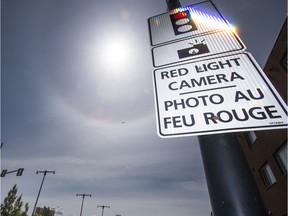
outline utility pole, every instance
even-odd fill
[[[39,191],[37,197],[34,207],[32,212],[32,216],[34,215],[36,208],[37,204],[40,194],[44,181],[45,178],[47,173],[50,173],[55,174],[55,169],[54,171],[50,171],[44,170],[46,171],[37,171],[36,174],[41,173],[43,173],[43,176]]]
[[[87,196],[91,197],[93,195],[89,194],[76,194],[76,196],[82,196],[82,201],[80,213],[80,216],[82,216],[83,205],[84,203],[84,198]]]
[[[110,206],[106,206],[102,205],[103,206],[97,206],[97,208],[100,207],[102,208],[102,216],[103,216],[104,212],[104,208],[110,208]]]
[[[235,135],[231,133],[223,134],[198,136],[205,173],[210,199],[214,216],[231,216],[229,215],[238,216],[250,215],[257,216],[266,216],[267,212],[263,203],[259,192],[240,145]],[[166,0],[169,12],[182,6],[179,0]]]

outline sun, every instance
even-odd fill
[[[115,29],[113,32],[107,32],[103,31],[95,36],[96,37],[90,40],[91,41],[86,41],[84,59],[88,67],[98,74],[103,71],[111,73],[116,76],[121,75],[122,77],[130,66],[135,60],[135,54],[137,46],[133,37],[129,32],[123,30]],[[108,29],[113,29],[112,27]]]
[[[131,61],[130,50],[132,49],[130,49],[128,41],[124,40],[120,38],[112,38],[106,44],[102,46],[102,50],[100,54],[101,58],[102,59],[104,64],[105,64],[110,68],[121,68],[125,66],[129,60],[130,59]]]

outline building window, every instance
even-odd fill
[[[275,157],[277,162],[280,167],[283,174],[286,175],[287,173],[287,141],[286,144],[283,146],[276,152]]]
[[[248,131],[250,132],[246,132],[245,135],[246,141],[247,141],[250,148],[252,147],[255,142],[257,138],[257,137],[254,131]]]
[[[266,189],[268,188],[275,183],[276,183],[276,179],[269,164],[267,163],[260,169],[260,173],[266,188]]]

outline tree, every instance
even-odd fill
[[[33,216],[52,216],[54,215],[54,211],[49,209],[51,208],[49,207],[44,206],[44,208],[39,208],[41,207],[36,208],[36,212],[38,213],[34,213]]]
[[[28,216],[27,211],[28,213],[29,207],[28,203],[25,204],[25,210],[23,211],[21,210],[23,206],[22,195],[18,196],[17,197],[17,193],[18,189],[16,183],[11,190],[8,193],[7,197],[5,197],[4,202],[5,203],[1,203],[0,214],[2,216]]]
[[[43,216],[53,216],[52,212],[48,206],[48,209],[45,205],[43,211]]]

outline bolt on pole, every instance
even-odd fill
[[[37,196],[35,204],[32,212],[32,216],[34,215],[38,201],[41,191],[44,181],[45,178],[47,173],[50,173],[55,174],[55,169],[54,171],[50,171],[44,170],[46,171],[37,171],[36,174],[41,173],[43,173],[43,176],[39,191]]]
[[[76,196],[82,196],[82,201],[80,213],[80,216],[82,216],[83,206],[84,202],[84,198],[87,196],[91,197],[93,195],[89,194],[76,194]]]

